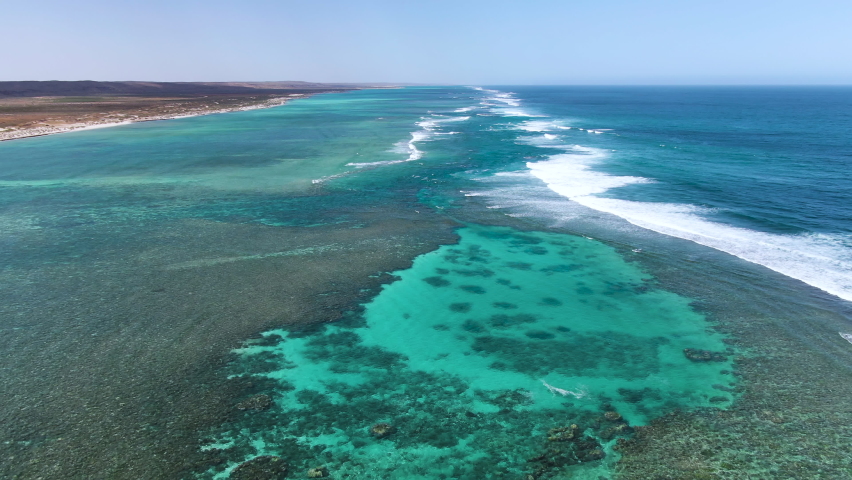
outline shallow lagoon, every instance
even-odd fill
[[[536,475],[635,478],[848,478],[851,474],[852,346],[837,332],[852,332],[850,305],[792,279],[699,245],[650,232],[578,206],[515,170],[547,156],[512,125],[525,119],[469,110],[483,99],[463,88],[416,88],[313,97],[276,109],[135,125],[1,144],[0,269],[0,391],[8,401],[0,405],[0,475],[15,478],[183,478],[223,476],[238,463],[264,453],[280,454],[295,479],[324,464],[332,477],[399,474],[458,477]],[[394,427],[388,436],[369,433],[379,421]],[[607,136],[571,129],[573,141]],[[386,164],[358,167],[366,158]],[[413,159],[412,141],[423,156]]]
[[[261,345],[249,345],[239,350],[247,375],[275,379],[278,385],[268,392],[276,404],[269,412],[250,413],[211,445],[233,460],[232,451],[248,459],[256,455],[286,455],[295,471],[325,465],[335,478],[513,478],[528,473],[542,479],[568,469],[581,478],[608,474],[617,455],[611,448],[635,426],[673,410],[729,405],[734,381],[722,336],[691,308],[687,299],[659,289],[637,265],[625,262],[613,248],[584,237],[472,225],[459,230],[460,242],[416,258],[412,268],[394,273],[399,277],[347,322],[327,326],[307,335],[281,330],[266,332]],[[687,357],[683,349],[718,352],[712,361]],[[393,426],[388,436],[371,435],[370,426],[383,423]]]

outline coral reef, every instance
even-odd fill
[[[595,424],[597,435],[601,440],[609,441],[617,437],[625,437],[633,434],[634,430],[624,418],[621,414],[616,411],[610,409],[611,405],[605,405],[605,412],[601,418],[596,419]]]
[[[388,423],[377,423],[370,428],[370,431],[373,436],[377,438],[385,438],[391,435],[396,432],[396,428]]]
[[[257,394],[237,404],[236,407],[238,410],[245,411],[247,410],[262,411],[266,410],[272,406],[273,402],[270,396],[266,394]]]
[[[568,427],[559,427],[548,430],[548,441],[569,441],[574,439],[579,433],[579,428],[577,424],[572,424]]]
[[[694,362],[723,362],[727,360],[727,356],[722,353],[705,350],[686,348],[683,351],[686,358]]]
[[[277,456],[266,455],[253,458],[239,465],[230,473],[229,480],[276,480],[285,478],[288,469],[286,462]]]
[[[718,337],[707,333],[703,318],[692,312],[686,300],[661,292],[636,295],[629,286],[638,284],[641,274],[615,258],[604,275],[590,268],[557,268],[561,248],[549,248],[546,255],[524,252],[531,242],[549,238],[606,252],[602,246],[569,237],[511,233],[505,229],[483,229],[480,235],[463,233],[475,245],[445,248],[417,260],[413,269],[399,272],[400,281],[390,284],[358,314],[360,321],[329,324],[310,332],[271,331],[283,339],[268,346],[253,344],[239,352],[247,358],[234,366],[241,375],[278,381],[278,388],[255,390],[251,393],[275,392],[275,405],[259,415],[243,415],[210,445],[226,450],[230,460],[266,454],[281,455],[295,472],[326,464],[336,478],[423,478],[477,480],[488,478],[563,478],[568,475],[610,475],[617,456],[608,455],[615,442],[634,433],[629,422],[639,424],[667,411],[711,405],[710,397],[731,398],[726,388],[734,384],[730,364],[693,364],[681,355],[680,336],[690,335],[690,345],[714,351],[726,349]],[[594,299],[574,291],[582,285],[610,294]],[[270,372],[265,362],[251,362],[251,357],[278,360],[280,367]],[[219,480],[226,467],[216,463],[205,475]],[[516,259],[528,260],[529,268],[521,271],[506,264]],[[488,243],[494,234],[505,235],[503,244]],[[639,310],[643,315],[625,317],[623,312]],[[534,294],[512,289],[513,281]],[[240,366],[258,368],[254,376]],[[553,282],[559,275],[570,287]],[[483,285],[467,285],[474,278]],[[494,276],[473,275],[494,271]]]
[[[571,426],[551,428],[547,434],[547,443],[540,454],[527,461],[536,465],[534,471],[525,478],[532,480],[551,478],[568,466],[605,459],[606,455],[600,442],[596,439],[583,433],[583,429],[576,424],[569,425]]]
[[[323,478],[329,476],[329,470],[325,467],[315,467],[317,468],[312,468],[308,470],[307,475],[308,478]]]

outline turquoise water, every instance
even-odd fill
[[[315,96],[265,110],[155,122],[0,143],[0,364],[2,455],[26,460],[0,463],[0,476],[17,478],[182,478],[247,478],[252,469],[303,478],[311,468],[332,478],[838,478],[851,476],[852,344],[852,310],[845,299],[848,285],[845,166],[847,90],[775,90],[414,87]],[[804,128],[820,119],[828,126],[817,133]]]
[[[3,146],[4,169],[1,185],[12,187],[27,185],[127,186],[153,184],[168,186],[186,186],[253,193],[279,193],[304,190],[313,186],[312,181],[351,170],[345,164],[357,162],[363,157],[380,161],[398,159],[399,155],[389,151],[394,143],[408,139],[410,126],[419,117],[417,108],[407,104],[404,94],[394,103],[388,98],[377,98],[374,93],[354,92],[345,96],[333,95],[289,102],[286,108],[274,108],[241,113],[237,115],[212,115],[167,122],[145,123],[10,142]]]
[[[244,362],[265,361],[269,371],[251,374],[277,380],[276,406],[263,425],[242,426],[215,439],[215,445],[252,456],[279,453],[283,444],[296,471],[324,464],[339,478],[492,478],[529,473],[548,476],[568,468],[577,478],[594,478],[607,473],[618,456],[612,449],[617,439],[632,433],[629,426],[646,424],[649,419],[677,409],[729,406],[734,379],[721,335],[709,332],[707,320],[692,310],[688,300],[655,287],[653,279],[605,245],[582,237],[472,225],[461,230],[459,243],[416,258],[412,268],[394,273],[399,277],[366,306],[362,318],[302,336],[281,329],[265,333],[263,345],[248,345],[238,351]],[[553,430],[574,424],[604,459],[586,460],[581,447],[551,440]],[[531,467],[531,461],[556,446],[564,448],[562,464]],[[719,352],[719,361],[697,362],[684,355],[684,348]],[[381,439],[369,434],[371,425],[389,423],[396,432]],[[604,415],[621,417],[610,422]]]

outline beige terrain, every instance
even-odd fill
[[[343,91],[367,87],[362,85],[341,85],[298,82],[185,83],[142,82],[0,82],[0,141],[117,124],[271,107],[283,104],[289,99],[319,93]]]

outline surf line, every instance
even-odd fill
[[[826,234],[782,235],[737,227],[707,220],[705,216],[713,210],[687,204],[631,201],[598,196],[613,189],[633,184],[656,183],[653,179],[634,176],[615,176],[594,169],[612,155],[608,150],[564,144],[559,134],[565,127],[558,119],[521,122],[512,128],[526,133],[518,137],[520,142],[546,149],[562,149],[564,153],[549,156],[544,160],[526,163],[527,173],[541,181],[552,191],[590,209],[616,216],[638,227],[689,241],[721,251],[803,282],[847,301],[852,301],[852,250],[846,245],[850,239],[839,235]],[[520,101],[511,94],[482,88],[487,97],[482,103],[490,106],[493,113],[509,118],[523,116],[552,118],[522,110]],[[585,129],[591,133],[610,133],[608,128]],[[531,132],[544,134],[537,137],[529,137]]]

